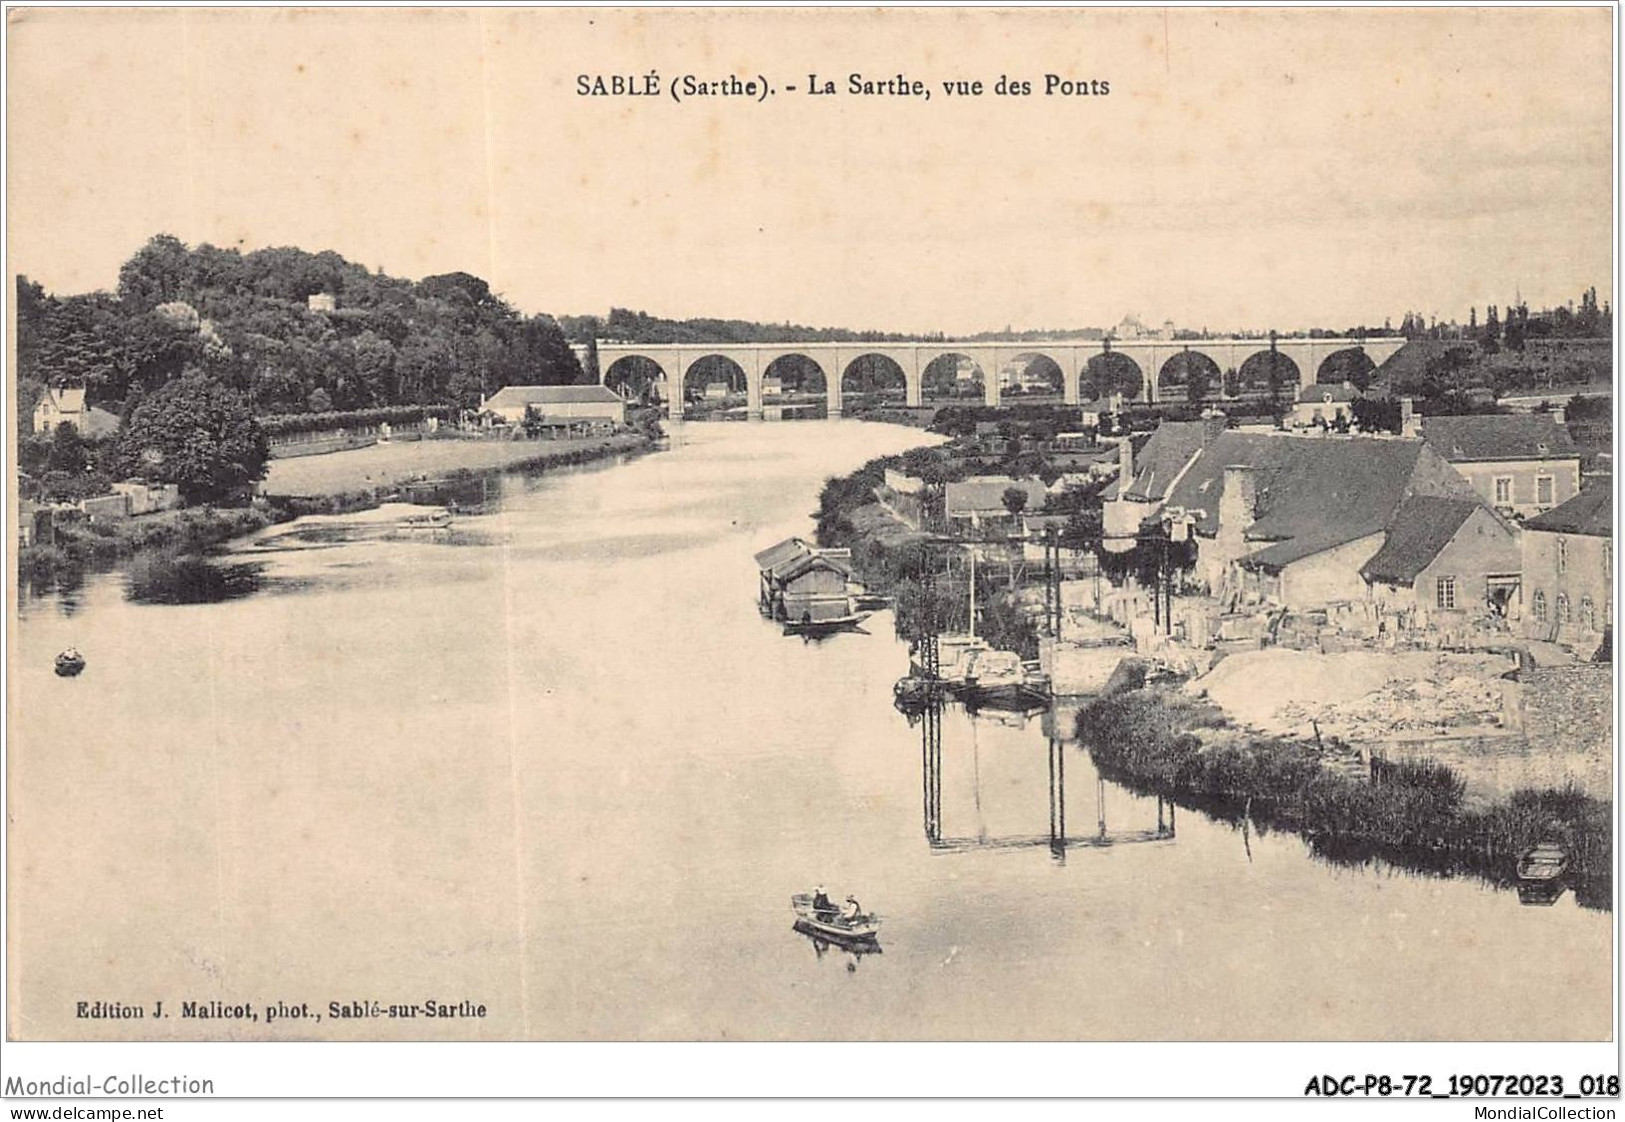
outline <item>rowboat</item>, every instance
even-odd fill
[[[54,665],[56,674],[65,677],[77,676],[86,667],[86,660],[75,648],[70,648],[56,655]]]
[[[799,621],[786,621],[783,626],[783,634],[817,638],[823,637],[845,630],[855,630],[872,613],[862,612],[821,620],[804,619]]]
[[[1517,866],[1518,879],[1527,882],[1540,882],[1556,880],[1567,870],[1569,859],[1565,850],[1557,843],[1545,842],[1534,846],[1521,857]]]
[[[430,510],[408,513],[397,520],[396,528],[400,530],[435,530],[449,527],[452,522],[452,514],[442,507]]]
[[[838,943],[872,942],[878,937],[879,919],[873,915],[860,915],[856,920],[848,921],[838,917],[819,917],[814,913],[812,896],[808,894],[797,894],[792,896],[792,907],[797,917],[794,926],[796,930]]]

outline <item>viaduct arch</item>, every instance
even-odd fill
[[[983,401],[992,407],[1001,404],[1001,371],[1009,360],[1046,358],[1061,371],[1062,399],[1067,404],[1079,404],[1105,395],[1088,376],[1091,360],[1113,353],[1129,359],[1142,374],[1133,402],[1144,403],[1164,402],[1185,372],[1204,359],[1221,372],[1257,369],[1261,363],[1275,365],[1286,377],[1282,391],[1316,381],[1323,361],[1337,352],[1358,351],[1379,366],[1407,341],[1401,337],[1386,336],[1361,338],[1237,338],[1190,340],[1073,340],[1001,342],[938,341],[869,343],[715,343],[651,344],[598,342],[599,369],[606,375],[621,359],[638,358],[657,365],[664,379],[672,420],[682,420],[684,381],[695,362],[712,355],[728,359],[745,372],[748,416],[762,416],[762,381],[767,368],[783,357],[798,356],[817,365],[824,377],[828,416],[840,417],[848,389],[842,384],[851,365],[862,356],[877,355],[891,360],[904,373],[907,405],[921,405],[923,373],[930,363],[943,356],[962,355],[974,361],[983,371]],[[1221,400],[1220,385],[1212,386],[1211,400]],[[1269,360],[1272,352],[1290,361]]]

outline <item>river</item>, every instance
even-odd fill
[[[1097,780],[1083,749],[1059,743],[1068,834],[1085,843],[1104,828],[1120,845],[1050,848],[1052,730],[1070,735],[1069,720],[973,718],[953,707],[942,716],[939,833],[957,844],[928,845],[920,729],[892,708],[891,685],[908,661],[885,616],[822,643],[785,638],[756,613],[753,552],[791,534],[808,535],[822,479],[925,439],[910,429],[848,422],[686,426],[680,446],[632,460],[506,481],[498,510],[459,521],[456,536],[239,552],[264,566],[255,592],[211,604],[135,603],[121,571],[94,575],[72,593],[23,597],[12,636],[10,778],[13,1031],[24,1038],[617,1039],[1604,1039],[1610,1034],[1612,917],[1563,900],[1540,909],[1478,882],[1324,863],[1293,835],[1258,836],[1181,808],[1174,837],[1134,841],[1158,825],[1158,803]],[[787,898],[820,882],[883,916],[880,954],[853,956],[794,933]],[[76,1019],[76,1001],[181,1002],[309,1003],[310,1020]],[[447,1020],[330,1017],[328,1002],[423,1002],[484,1004],[486,1016]],[[50,658],[71,643],[90,659],[81,678],[56,679]]]

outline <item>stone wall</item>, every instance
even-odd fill
[[[1580,664],[1567,666],[1527,669],[1520,673],[1522,726],[1531,751],[1566,761],[1575,775],[1591,792],[1605,796],[1611,789],[1613,667],[1607,664]]]

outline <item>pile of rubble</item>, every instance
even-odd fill
[[[1195,683],[1239,721],[1262,731],[1311,737],[1317,724],[1321,735],[1355,741],[1407,739],[1500,727],[1503,723],[1504,673],[1514,666],[1508,657],[1486,653],[1397,653],[1351,652],[1327,655],[1277,649],[1233,655],[1223,660],[1208,676]]]

